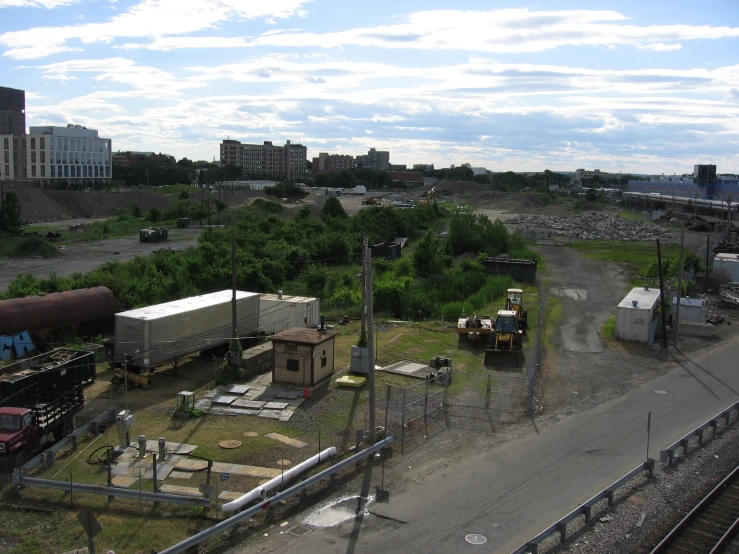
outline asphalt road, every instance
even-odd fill
[[[329,529],[318,529],[301,537],[274,534],[254,545],[234,552],[337,553],[438,553],[491,552],[508,553],[642,462],[646,456],[646,424],[648,411],[652,411],[651,457],[658,457],[659,451],[739,398],[739,376],[734,359],[739,352],[739,340],[716,347],[687,361],[681,357],[671,372],[612,401],[560,421],[537,435],[533,435],[470,458],[424,479],[423,483],[391,496],[390,503],[371,506],[369,515]],[[470,533],[483,534],[488,540],[484,547],[466,544],[464,536]],[[364,494],[379,484],[379,471],[375,470],[364,482]]]

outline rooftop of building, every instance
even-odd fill
[[[321,331],[316,329],[302,328],[291,328],[271,336],[270,339],[274,342],[292,342],[301,344],[316,345],[331,339],[338,335],[338,331],[332,330],[327,330]]]

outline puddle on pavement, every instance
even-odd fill
[[[565,296],[577,301],[586,301],[588,298],[588,290],[584,289],[566,288],[557,287],[550,289],[552,293],[559,296]]]
[[[303,520],[302,523],[316,527],[332,527],[338,525],[359,515],[368,515],[367,507],[374,502],[374,495],[367,498],[357,496],[353,496],[337,500],[314,511]]]

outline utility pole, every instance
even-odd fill
[[[220,218],[221,200],[222,182],[219,183],[218,196],[217,217],[217,224],[220,225]]]
[[[660,288],[661,315],[662,339],[663,347],[668,348],[668,340],[666,326],[666,320],[664,290],[663,272],[660,242],[658,238],[656,242],[657,247],[658,263],[658,269]]]
[[[366,234],[362,233],[362,246],[361,250],[362,254],[362,272],[360,277],[362,286],[362,299],[361,322],[361,326],[360,337],[365,336],[366,330],[367,291],[366,287],[367,277],[367,273],[366,252],[368,247],[367,242],[368,242]]]
[[[685,226],[683,221],[681,228],[681,242],[678,271],[678,281],[677,300],[673,336],[673,345],[677,348],[677,342],[679,322],[679,318],[682,290],[682,278],[684,262],[684,230]]]
[[[237,274],[236,251],[235,239],[235,235],[232,235],[231,251],[232,265],[232,340],[230,349],[231,359],[231,365],[235,366],[240,365],[240,360],[238,360],[238,355],[237,312],[236,292]]]
[[[375,388],[375,354],[374,331],[373,304],[372,273],[372,266],[371,249],[367,248],[365,251],[366,264],[367,268],[366,274],[367,280],[366,286],[367,306],[367,341],[369,364],[369,439],[370,445],[376,444],[376,411]]]
[[[211,193],[211,188],[210,186],[208,187],[207,198],[206,203],[208,211],[207,221],[209,226],[211,223],[211,199],[210,201]]]
[[[710,234],[708,234],[706,241],[706,254],[705,258],[704,277],[704,293],[707,293],[708,287],[708,272],[709,262],[710,240]]]

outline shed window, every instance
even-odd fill
[[[287,359],[286,363],[286,367],[288,371],[299,371],[299,360],[291,359]]]
[[[322,368],[326,366],[327,364],[327,359],[324,355],[322,358],[321,356],[321,366]]]
[[[285,344],[285,351],[294,352],[298,351],[297,350],[297,345],[295,344]]]

